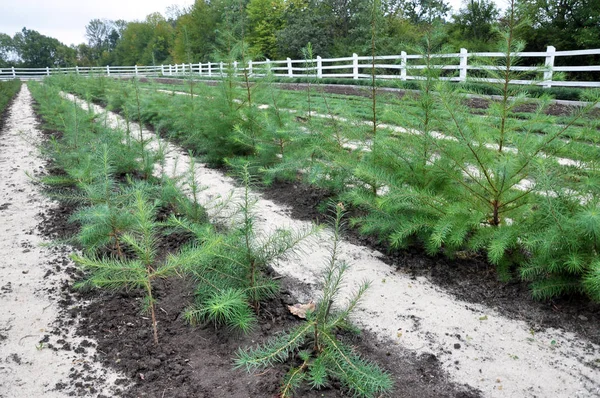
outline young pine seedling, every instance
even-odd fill
[[[156,265],[157,245],[157,232],[159,224],[155,221],[156,215],[156,205],[150,202],[142,189],[133,193],[135,198],[133,212],[135,223],[134,227],[122,236],[122,243],[134,253],[133,258],[100,258],[96,256],[90,256],[73,254],[71,258],[85,271],[89,271],[89,276],[81,282],[77,283],[75,287],[97,287],[111,290],[130,289],[141,289],[145,292],[144,301],[144,310],[150,312],[152,322],[154,342],[158,345],[158,334],[155,307],[155,299],[153,293],[153,284],[156,279],[170,276],[176,272],[176,265],[168,263]]]
[[[240,224],[227,234],[217,234],[212,227],[173,217],[169,222],[174,228],[194,235],[196,241],[176,255],[169,256],[168,263],[176,265],[189,274],[198,282],[195,303],[187,310],[185,316],[190,323],[212,322],[217,326],[226,326],[233,330],[248,333],[256,322],[255,315],[259,310],[261,301],[275,296],[279,289],[278,284],[267,275],[267,267],[273,261],[286,256],[299,249],[299,243],[316,232],[316,228],[294,231],[279,229],[269,234],[260,233],[256,230],[252,208],[254,204],[250,190],[251,179],[247,164],[242,167],[240,174],[244,187],[235,218]]]
[[[331,378],[337,380],[354,395],[360,397],[375,397],[393,388],[390,376],[376,365],[363,359],[336,337],[337,330],[352,330],[347,318],[369,286],[368,282],[362,283],[343,308],[337,310],[332,306],[338,298],[343,284],[343,277],[349,266],[339,258],[340,233],[342,228],[343,204],[335,205],[333,223],[333,240],[323,279],[323,288],[322,295],[313,311],[307,311],[306,322],[287,333],[275,338],[263,345],[252,349],[240,349],[235,362],[237,367],[244,367],[249,371],[276,366],[277,363],[284,363],[291,360],[299,364],[290,368],[283,380],[280,391],[280,397],[291,397],[302,382],[306,381],[314,388],[323,388]]]

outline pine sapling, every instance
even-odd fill
[[[392,389],[392,382],[390,376],[376,365],[362,358],[338,339],[336,335],[338,331],[352,329],[347,319],[350,314],[355,308],[369,286],[369,282],[363,282],[341,310],[335,307],[343,285],[344,275],[348,268],[347,264],[339,259],[340,234],[343,227],[343,204],[335,205],[334,211],[332,243],[323,278],[322,294],[314,308],[308,307],[306,314],[306,322],[286,333],[274,338],[263,345],[252,349],[240,349],[235,360],[236,367],[243,367],[250,371],[277,366],[276,364],[292,361],[300,364],[290,368],[283,380],[280,390],[280,396],[284,398],[293,396],[294,391],[304,382],[317,389],[326,386],[329,380],[339,380],[353,395],[361,397],[376,397]]]
[[[253,209],[255,201],[251,193],[252,180],[247,163],[240,169],[240,176],[244,185],[243,194],[239,206],[239,213],[241,217],[241,224],[239,231],[242,245],[240,250],[243,254],[243,266],[248,278],[248,290],[249,300],[258,312],[260,300],[272,296],[278,289],[275,284],[264,278],[266,267],[274,260],[290,254],[299,249],[300,242],[316,233],[317,229],[314,227],[294,232],[280,229],[268,235],[262,234],[257,234],[254,222],[255,216]]]
[[[119,258],[123,258],[122,241],[122,236],[132,227],[133,219],[129,213],[123,209],[129,202],[128,195],[120,189],[114,178],[115,170],[111,152],[107,144],[101,146],[101,152],[88,161],[91,170],[89,179],[80,179],[77,185],[81,193],[69,199],[86,205],[72,216],[70,220],[81,223],[81,229],[76,236],[77,241],[81,244],[88,253],[94,254],[107,245],[111,244]]]
[[[247,332],[255,325],[255,315],[259,310],[261,301],[272,297],[277,293],[279,288],[276,282],[267,275],[267,268],[271,262],[300,250],[299,243],[318,231],[315,227],[298,231],[277,230],[269,234],[258,233],[254,222],[255,216],[253,211],[254,201],[250,192],[251,179],[247,164],[242,167],[240,174],[244,186],[236,214],[231,217],[236,223],[228,234],[217,234],[214,230],[186,220],[172,217],[170,221],[171,225],[196,237],[196,243],[182,250],[179,254],[171,256],[168,262],[178,266],[198,281],[195,304],[186,311],[186,318],[193,323],[210,321],[217,326],[226,326],[232,329]]]
[[[135,227],[130,231],[122,236],[123,243],[133,254],[133,258],[102,258],[95,256],[79,255],[75,254],[71,256],[77,265],[89,273],[85,280],[76,284],[76,287],[94,287],[112,290],[129,289],[142,289],[144,293],[144,310],[149,311],[151,316],[154,342],[158,344],[158,330],[156,316],[156,301],[153,291],[153,284],[156,279],[167,277],[176,273],[177,269],[176,265],[170,263],[162,264],[157,264],[156,260],[157,252],[157,236],[158,224],[155,220],[156,214],[156,205],[151,203],[143,191],[138,190],[133,193],[135,199],[134,203],[133,214],[135,221]]]

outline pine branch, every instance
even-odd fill
[[[245,367],[249,372],[259,368],[271,367],[277,362],[285,362],[293,351],[299,348],[305,341],[307,336],[314,326],[314,322],[308,322],[298,327],[291,332],[280,336],[270,341],[262,347],[258,347],[254,349],[246,350],[240,349],[235,360],[235,368]]]

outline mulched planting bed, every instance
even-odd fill
[[[55,288],[61,290],[61,312],[54,338],[48,335],[41,340],[47,348],[85,353],[89,347],[95,346],[97,353],[93,359],[120,371],[125,377],[116,381],[123,387],[114,394],[126,397],[277,397],[281,380],[288,368],[286,365],[255,374],[249,374],[243,369],[233,369],[233,359],[239,348],[259,344],[281,332],[297,325],[301,321],[289,313],[287,306],[296,302],[289,292],[288,286],[294,285],[294,290],[298,290],[298,281],[286,278],[279,279],[283,290],[278,298],[261,304],[259,324],[250,335],[242,335],[216,328],[211,324],[192,326],[185,322],[181,314],[194,298],[193,283],[183,278],[172,278],[157,282],[155,292],[160,344],[154,345],[149,317],[140,313],[142,294],[136,291],[112,293],[93,290],[74,290],[70,282]],[[392,343],[381,342],[369,332],[358,335],[343,334],[338,337],[353,347],[366,358],[378,364],[392,375],[395,385],[392,396],[413,397],[480,397],[479,392],[469,387],[452,383],[442,369],[436,356],[432,354],[418,356],[413,352],[392,347]],[[78,225],[68,221],[76,209],[73,205],[62,203],[39,214],[39,230],[49,240],[66,241],[77,231]],[[54,388],[70,395],[89,396],[97,393],[92,380],[85,372],[72,371],[69,376],[70,380],[57,383]],[[301,397],[343,397],[349,395],[334,381],[327,388],[317,391],[302,388],[295,395]],[[172,235],[160,241],[160,258],[186,244],[186,236]],[[77,346],[72,346],[61,339],[59,330],[74,327],[77,335],[86,338]],[[65,260],[53,264],[54,272],[67,272],[75,281],[84,275]],[[307,209],[327,193],[318,192],[313,194],[300,209]],[[48,162],[45,173],[60,175],[61,171]],[[44,131],[46,137],[56,136],[56,132]],[[312,217],[319,214],[313,209]]]
[[[249,374],[241,369],[233,369],[233,358],[238,348],[258,344],[280,332],[298,324],[299,320],[289,313],[286,306],[296,303],[285,287],[296,282],[285,278],[281,279],[282,291],[280,298],[262,303],[258,327],[248,336],[232,333],[209,324],[194,326],[187,325],[182,318],[182,311],[193,301],[193,285],[182,278],[171,278],[157,284],[156,291],[160,345],[153,344],[150,320],[140,313],[140,302],[142,295],[135,292],[112,293],[74,290],[68,283],[62,286],[62,315],[58,329],[72,325],[75,318],[80,318],[77,328],[77,334],[97,341],[98,360],[121,371],[127,378],[119,381],[124,387],[121,397],[276,397],[281,379],[288,367],[284,366],[256,374]],[[451,384],[434,354],[418,356],[407,351],[399,357],[396,346],[392,356],[392,347],[366,332],[358,336],[344,335],[339,337],[354,347],[367,358],[378,363],[391,374],[396,384],[392,396],[413,397],[480,397],[479,393],[471,388]],[[64,238],[75,230],[67,219],[74,209],[63,204],[57,209],[41,214],[41,231],[50,239]],[[84,375],[75,372],[70,374],[72,386],[60,382],[55,388],[71,391],[78,396],[92,393]],[[299,390],[297,396],[306,397],[343,397],[348,395],[334,382],[330,387],[319,391]],[[85,340],[77,347],[49,345],[53,349],[85,350],[90,343]],[[166,252],[175,250],[181,243],[176,240],[163,243],[162,250]],[[81,277],[80,272],[71,266],[68,271],[76,277]],[[55,264],[57,272],[66,265]]]
[[[298,320],[288,313],[286,306],[295,302],[288,292],[298,289],[298,281],[283,278],[282,298],[263,304],[259,327],[249,336],[235,335],[208,325],[193,327],[186,325],[180,314],[193,299],[193,287],[182,279],[171,279],[157,285],[160,346],[152,344],[150,321],[141,317],[139,312],[141,296],[134,293],[118,294],[72,292],[68,286],[63,287],[70,300],[66,305],[75,307],[70,313],[83,316],[78,333],[97,339],[103,362],[121,370],[133,385],[123,396],[241,396],[277,396],[278,386],[287,366],[253,375],[232,368],[232,360],[238,348],[260,343],[279,332],[297,325]],[[573,297],[542,303],[533,302],[526,284],[516,281],[505,283],[498,281],[494,268],[481,257],[450,259],[440,256],[428,257],[418,248],[394,252],[373,238],[363,237],[351,229],[346,237],[350,242],[373,248],[383,253],[382,260],[406,274],[426,277],[459,299],[470,303],[486,305],[511,318],[524,321],[529,325],[532,334],[549,327],[562,328],[594,343],[600,343],[600,333],[595,326],[600,322],[600,306],[589,303],[585,298]],[[438,360],[441,356],[427,354],[419,356],[386,342],[378,343],[373,335],[367,333],[359,337],[339,336],[392,374],[396,388],[390,395],[406,397],[479,396],[477,391],[450,383]],[[332,196],[329,192],[312,188],[299,183],[283,182],[263,189],[263,196],[277,203],[291,206],[291,214],[295,219],[324,221],[323,209]],[[296,396],[346,396],[334,382],[327,390],[317,392],[301,391]],[[185,239],[180,237],[163,244],[163,254],[177,248]],[[81,299],[89,299],[91,304],[81,305]]]

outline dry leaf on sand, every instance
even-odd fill
[[[306,319],[306,315],[308,311],[312,312],[315,310],[316,306],[314,302],[310,300],[310,302],[306,304],[302,304],[298,303],[293,305],[294,306],[288,306],[289,311],[294,315],[298,316],[299,318]]]

